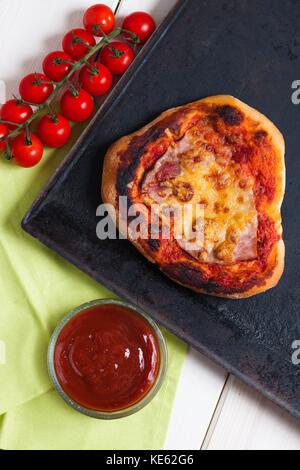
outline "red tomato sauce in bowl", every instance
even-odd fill
[[[162,335],[156,324],[143,312],[128,304],[120,301],[95,301],[78,308],[69,314],[58,327],[55,331],[50,344],[48,358],[49,372],[56,388],[62,397],[77,410],[94,417],[105,418],[126,416],[145,406],[153,397],[160,387],[166,368],[166,346]]]

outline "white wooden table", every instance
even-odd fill
[[[223,370],[197,352],[190,350],[184,366],[178,389],[173,412],[165,445],[165,449],[236,449],[300,449],[300,423],[266,400],[254,391],[230,376]],[[50,51],[60,47],[61,32],[81,24],[82,11],[97,1],[89,0],[52,0],[48,2],[37,0],[0,0],[0,41],[2,45],[0,59],[0,77],[7,85],[7,92],[10,97],[16,90],[20,78],[33,70],[39,69],[42,58]],[[132,11],[143,10],[151,12],[159,24],[177,0],[100,0],[118,10],[118,18]]]

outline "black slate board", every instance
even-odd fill
[[[134,65],[121,80],[92,123],[33,206],[23,222],[24,229],[119,295],[141,306],[163,325],[293,414],[300,419],[300,368],[291,363],[292,342],[300,337],[300,246],[298,240],[299,227],[300,177],[299,139],[300,106],[291,104],[292,81],[300,78],[300,2],[296,0],[181,0],[140,54]],[[272,119],[282,131],[286,139],[287,189],[283,210],[284,234],[287,249],[285,273],[278,287],[264,294],[247,300],[233,301],[198,295],[171,282],[141,256],[126,240],[100,241],[96,238],[96,208],[100,202],[100,185],[102,161],[108,145],[121,136],[137,129],[165,109],[210,95],[232,94],[260,110]]]

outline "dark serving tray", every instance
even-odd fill
[[[23,221],[23,228],[101,283],[124,298],[139,305],[174,333],[296,416],[300,419],[300,366],[293,365],[291,360],[293,340],[300,339],[300,246],[298,239],[300,228],[298,210],[300,203],[300,169],[299,140],[300,106],[291,104],[292,82],[300,77],[300,2],[292,0],[181,0],[142,51],[132,67],[120,81],[82,137],[58,170]],[[173,283],[138,253],[127,240],[99,241],[96,236],[96,209],[100,202],[100,185],[103,157],[109,145],[119,137],[137,129],[165,109],[214,94],[232,94],[260,110],[272,119],[282,131],[286,139],[287,189],[283,207],[284,235],[287,251],[285,272],[278,287],[266,293],[247,300],[234,301],[199,295]]]

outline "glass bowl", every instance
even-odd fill
[[[58,394],[65,400],[65,402],[75,410],[87,416],[95,418],[108,420],[126,417],[137,412],[149,404],[156,395],[160,389],[164,380],[166,374],[168,358],[167,357],[167,349],[165,340],[158,326],[143,310],[136,306],[125,301],[110,299],[103,299],[89,302],[82,305],[69,312],[57,326],[50,340],[48,351],[48,369],[50,377]],[[143,317],[153,329],[157,337],[160,353],[160,366],[156,380],[145,396],[139,401],[127,408],[113,411],[101,411],[87,408],[74,401],[65,391],[59,382],[56,373],[54,363],[54,354],[57,342],[61,332],[72,319],[85,311],[97,306],[104,306],[106,305],[115,305],[123,307],[130,310]]]

